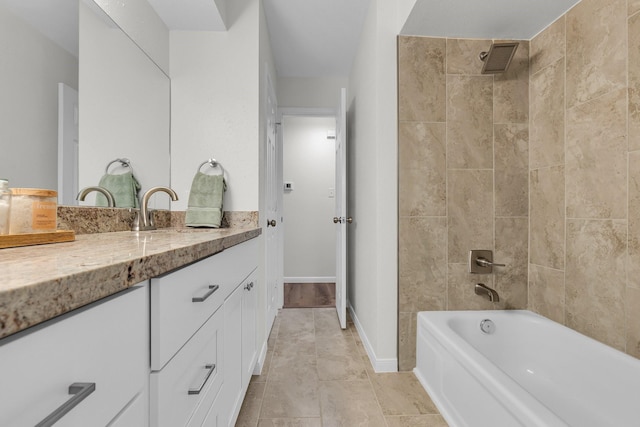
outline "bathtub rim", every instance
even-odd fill
[[[509,412],[527,421],[529,425],[568,426],[565,421],[520,385],[512,378],[498,367],[490,360],[454,331],[449,336],[443,332],[442,327],[451,329],[445,320],[460,314],[467,316],[475,315],[489,317],[496,314],[504,315],[508,314],[531,315],[548,321],[552,321],[528,310],[462,310],[460,311],[435,311],[419,312],[417,318],[417,344],[422,330],[421,324],[432,327],[424,329],[445,351],[451,357],[477,382],[496,400]],[[428,383],[420,371],[417,359],[413,372],[428,393],[447,422],[452,424],[455,420],[449,410],[447,405],[439,395]],[[438,319],[429,319],[430,314]],[[518,409],[515,414],[513,408]]]

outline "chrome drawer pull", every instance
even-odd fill
[[[74,395],[35,426],[38,427],[48,427],[52,426],[63,417],[83,400],[95,391],[96,385],[95,383],[74,383],[69,386],[68,394]]]
[[[219,285],[209,285],[209,289],[203,296],[199,297],[194,297],[192,298],[192,302],[203,302],[219,289]]]
[[[210,364],[212,365],[205,365],[205,369],[209,370],[208,371],[201,385],[197,388],[191,388],[188,390],[188,394],[191,395],[199,395],[202,390],[207,382],[209,378],[215,370],[216,366],[215,364]]]

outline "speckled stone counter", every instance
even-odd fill
[[[126,289],[138,283],[219,252],[224,249],[261,235],[261,229],[256,227],[243,228],[211,229],[165,229],[134,233],[130,231],[79,235],[74,242],[6,249],[0,250],[0,337],[4,337],[115,293]]]

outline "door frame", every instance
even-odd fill
[[[283,160],[282,156],[284,147],[282,126],[283,120],[283,116],[323,117],[336,117],[338,112],[333,108],[296,107],[278,107],[277,114],[277,133],[276,140],[280,155],[280,161],[278,165],[278,179],[282,189],[284,185],[283,176]],[[284,262],[284,234],[282,226],[279,232],[280,245],[279,248],[280,252],[279,256]],[[283,282],[279,294],[279,306],[282,307],[284,302],[284,284]],[[283,207],[282,198],[284,193],[280,192],[279,197],[281,198],[280,203],[281,211]],[[284,228],[284,214],[283,212],[280,221]],[[282,270],[280,277],[281,279],[285,278]]]

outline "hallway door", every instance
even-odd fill
[[[347,216],[347,198],[346,191],[347,187],[346,178],[346,146],[347,142],[346,123],[346,89],[342,87],[341,94],[341,102],[336,115],[336,156],[335,171],[336,175],[335,182],[336,189],[335,212],[334,222],[336,225],[336,308],[341,328],[346,329],[347,284],[346,278],[347,258],[346,238],[347,234],[346,226],[353,220]]]
[[[266,106],[266,136],[265,140],[266,172],[266,207],[265,212],[266,218],[265,237],[266,241],[265,254],[266,310],[266,330],[270,331],[276,316],[278,308],[282,305],[281,298],[283,252],[280,244],[282,227],[281,222],[281,186],[279,182],[278,175],[280,152],[277,140],[276,116],[277,108],[276,98],[270,77],[267,72],[266,78],[267,82]]]

